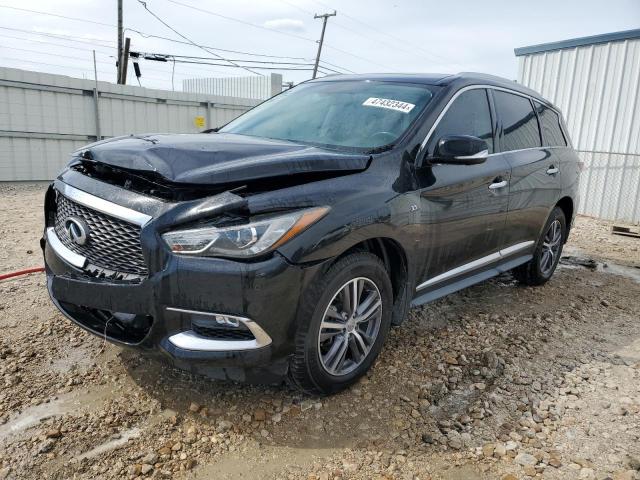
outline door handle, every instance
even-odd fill
[[[503,180],[499,181],[495,181],[489,185],[489,189],[493,190],[502,188],[506,186],[507,186],[508,183],[507,180]],[[498,180],[500,179],[495,179]]]
[[[558,173],[559,171],[559,169],[553,165],[549,167],[546,172],[549,175],[553,175]]]

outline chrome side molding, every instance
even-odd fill
[[[73,201],[103,213],[142,227],[152,219],[150,215],[119,205],[76,188],[62,182],[57,181],[54,186],[61,194]]]
[[[170,307],[166,307],[166,311],[171,311],[179,313],[191,314],[216,317],[219,316],[230,317],[242,324],[252,332],[254,340],[227,340],[211,339],[200,336],[191,330],[180,332],[169,337],[168,341],[175,346],[182,349],[196,351],[233,351],[257,349],[264,347],[272,343],[271,337],[255,322],[247,318],[223,314],[199,311]]]
[[[455,276],[462,274],[491,263],[502,258],[527,248],[534,244],[534,241],[525,241],[503,249],[481,258],[455,268],[428,280],[415,287],[417,291]]]
[[[469,160],[486,159],[489,155],[489,151],[490,150],[486,149],[475,154],[471,155],[456,156],[455,159],[458,160]]]
[[[46,230],[46,238],[47,242],[59,257],[71,265],[82,269],[85,266],[87,259],[83,256],[76,253],[67,248],[59,239],[53,227],[48,227]]]

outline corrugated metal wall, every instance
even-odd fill
[[[183,80],[183,91],[188,92],[228,96],[265,100],[281,92],[282,90],[282,75],[272,73],[268,76],[233,77],[225,78],[207,78],[187,79]]]
[[[585,163],[585,170],[582,176],[580,213],[602,218],[640,223],[640,38],[635,38],[530,54],[519,56],[519,68],[518,81],[539,92],[562,110],[574,145]]]
[[[94,81],[0,67],[0,181],[31,180],[50,180],[65,166],[72,151],[97,139],[94,92]],[[178,133],[193,133],[225,124],[256,104],[257,100],[149,89],[98,82],[100,134],[102,138],[120,135],[161,132]],[[197,125],[196,117],[204,120],[204,126]]]

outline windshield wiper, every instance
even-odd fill
[[[384,145],[382,146],[376,147],[365,152],[367,154],[375,154],[384,152],[390,150],[397,144],[393,143],[391,144]]]

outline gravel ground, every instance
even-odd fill
[[[288,388],[217,383],[178,372],[104,342],[72,325],[50,305],[41,273],[0,282],[0,475],[0,479],[64,478],[297,479],[446,479],[450,480],[547,478],[554,479],[640,480],[640,240],[610,235],[610,223],[580,217],[567,247],[567,256],[551,283],[539,288],[520,288],[507,274],[413,311],[404,325],[391,331],[383,352],[368,376],[350,390],[329,398],[308,397]],[[40,265],[43,184],[0,184],[0,273]]]

